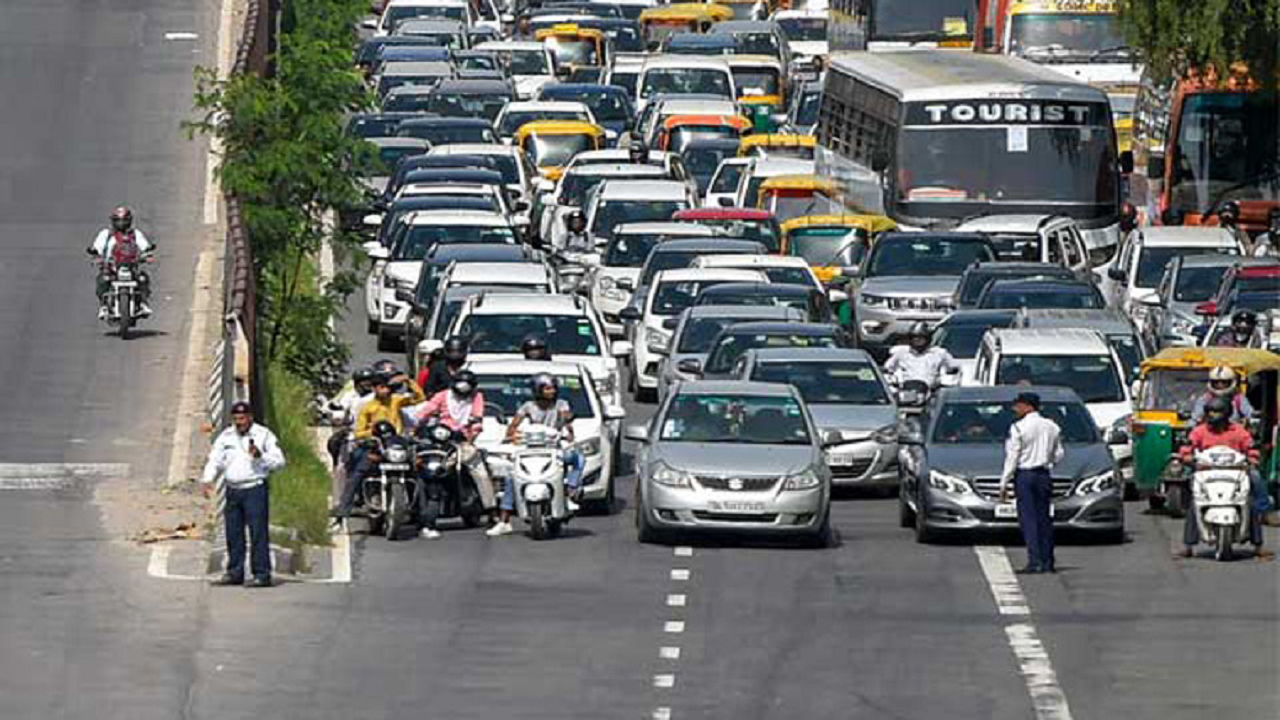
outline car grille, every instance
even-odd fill
[[[856,458],[851,465],[834,465],[830,466],[831,471],[834,479],[845,479],[860,478],[868,472],[874,461],[875,457],[868,457],[864,458]]]
[[[775,477],[744,478],[710,477],[700,476],[696,478],[699,485],[706,489],[713,490],[746,491],[759,491],[771,489],[779,480]]]
[[[950,309],[950,299],[941,297],[888,297],[887,306],[890,310],[939,311]]]
[[[694,518],[701,521],[750,523],[763,524],[773,524],[777,518],[777,513],[748,514],[699,511],[693,511]]]
[[[975,491],[982,497],[989,500],[997,500],[999,496],[1000,478],[981,478],[971,481]],[[1069,495],[1074,484],[1072,480],[1053,480],[1053,497],[1058,498],[1065,497]],[[1014,492],[1013,483],[1009,483],[1009,493],[1011,498]]]

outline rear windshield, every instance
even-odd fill
[[[1085,403],[1120,402],[1125,400],[1120,378],[1110,356],[1094,355],[1068,355],[1034,356],[1004,355],[1000,360],[996,376],[996,383],[1004,385],[1031,384],[1072,388]]]

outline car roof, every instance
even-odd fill
[[[545,294],[531,295],[527,293],[494,293],[486,295],[483,302],[473,305],[472,314],[490,315],[520,314],[563,315],[586,316],[587,311],[581,296],[558,294]],[[537,298],[531,301],[530,297]]]
[[[704,380],[693,382],[681,383],[676,391],[676,395],[705,395],[728,394],[765,396],[770,397],[793,397],[802,402],[792,386],[779,383],[765,383],[752,381],[734,380]]]
[[[1094,285],[1090,281],[1067,278],[1038,278],[1032,277],[997,280],[989,284],[984,292],[990,294],[995,294],[1001,292],[1021,292],[1059,290],[1086,291],[1093,289]]]
[[[455,143],[434,146],[428,151],[427,155],[473,155],[477,156],[496,155],[514,156],[520,152],[519,147],[500,144],[474,143]]]
[[[814,336],[834,335],[841,329],[834,324],[822,323],[761,321],[734,324],[723,330],[721,334],[746,334],[750,333],[779,334],[794,334]]]
[[[784,348],[761,348],[747,350],[749,354],[753,355],[757,363],[790,362],[862,362],[875,364],[875,360],[863,349],[814,347],[810,348]]]
[[[400,196],[393,201],[390,210],[394,212],[411,212],[420,210],[457,209],[489,210],[493,209],[497,201],[491,193],[484,195],[465,193],[418,193]]]
[[[648,57],[645,61],[643,69],[657,68],[697,68],[718,69],[728,73],[730,68],[723,59],[716,57],[708,57],[693,55],[656,55]]]
[[[406,216],[405,220],[415,226],[428,225],[461,226],[472,225],[490,227],[510,227],[510,220],[503,215],[495,212],[490,212],[467,210],[441,209],[425,210],[413,211]]]
[[[399,127],[402,129],[406,127],[465,126],[475,126],[491,128],[491,124],[487,119],[475,117],[443,116],[419,116],[402,121]]]
[[[485,95],[509,95],[514,92],[513,86],[510,81],[503,79],[475,78],[451,78],[443,80],[435,86],[436,91],[442,94],[448,92],[464,94]]]
[[[621,95],[629,95],[625,89],[617,86],[595,83],[557,83],[547,85],[540,89],[540,94],[562,94],[568,96],[598,94]]]
[[[636,180],[619,179],[603,181],[598,192],[598,197],[602,200],[634,200],[653,201],[684,200],[688,199],[688,188],[683,182],[672,180]]]
[[[634,234],[641,235],[648,235],[655,234],[664,235],[668,234],[695,237],[715,237],[715,229],[690,223],[670,222],[635,222],[633,223],[622,223],[616,226],[613,231],[613,236]]]
[[[751,174],[756,177],[766,177],[778,175],[799,174],[813,174],[815,169],[815,162],[811,160],[802,160],[797,158],[783,157],[771,157],[765,156],[757,158],[751,169]]]
[[[381,71],[381,75],[401,76],[406,75],[427,75],[432,76],[453,74],[453,67],[448,61],[423,61],[407,60],[403,61],[395,60],[384,64]]]
[[[937,396],[939,403],[958,402],[996,402],[1011,403],[1020,393],[1029,392],[1039,395],[1042,401],[1083,403],[1073,389],[1059,386],[1048,386],[997,385],[987,386],[947,387],[940,389]]]
[[[366,138],[366,141],[371,143],[380,148],[422,148],[425,153],[430,144],[426,140],[418,138],[398,136],[381,136]]]
[[[756,267],[775,268],[784,267],[809,268],[808,261],[801,257],[795,256],[785,256],[766,254],[716,254],[697,259],[698,264],[703,267]]]
[[[414,34],[407,31],[410,28],[422,31],[454,32],[465,31],[466,27],[464,23],[455,20],[425,17],[427,18],[415,18],[402,20],[396,27],[396,33],[400,35]]]
[[[790,283],[775,283],[764,281],[751,281],[724,283],[702,291],[702,294],[707,294],[712,296],[729,294],[785,297],[790,296],[807,296],[815,292],[815,286]]]
[[[712,305],[696,305],[683,311],[690,318],[742,318],[747,321],[757,319],[761,321],[791,321],[793,317],[798,321],[803,321],[803,314],[797,309],[783,306],[767,305]]]
[[[588,110],[588,106],[583,102],[564,100],[553,100],[547,101],[531,100],[529,101],[517,101],[509,103],[506,107],[506,112],[527,111],[550,111],[573,112],[584,112]]]
[[[1022,309],[1018,312],[1018,320],[1023,327],[1036,328],[1083,328],[1100,331],[1104,334],[1133,333],[1134,327],[1130,320],[1120,310],[1102,309],[1051,309]]]
[[[1058,216],[1050,214],[1010,214],[1006,215],[990,215],[972,219],[962,223],[955,228],[959,231],[990,232],[1019,232],[1034,233],[1046,222]]]
[[[665,178],[669,176],[668,170],[660,166],[648,164],[614,163],[591,163],[589,164],[578,164],[569,168],[566,174],[593,176],[615,176],[621,178],[644,176],[648,175]]]
[[[494,282],[500,284],[514,284],[539,285],[546,284],[551,276],[547,267],[538,263],[506,263],[474,262],[466,261],[457,263],[450,275],[451,282],[463,284],[468,283]]]
[[[765,248],[762,244],[755,241],[727,238],[713,237],[715,238],[696,238],[672,240],[661,243],[654,248],[653,253],[715,251],[743,252],[747,253]]]
[[[676,46],[683,46],[693,48],[714,48],[733,47],[737,44],[734,38],[722,35],[694,33],[681,33],[669,36],[668,47]]]
[[[1141,242],[1144,247],[1212,247],[1233,248],[1238,246],[1238,242],[1228,229],[1220,227],[1190,226],[1148,226],[1139,230]]]
[[[942,321],[938,326],[968,325],[987,326],[999,323],[1011,324],[1017,319],[1018,310],[992,309],[961,309],[953,312]]]
[[[708,280],[717,280],[732,283],[742,282],[747,283],[759,282],[762,276],[758,271],[731,269],[680,268],[659,271],[653,281],[654,286],[666,282],[678,282]]]
[[[472,49],[483,50],[531,51],[547,51],[547,47],[543,43],[534,41],[496,40],[489,40],[478,45]]]
[[[1109,345],[1097,330],[1078,328],[1057,328],[1053,329],[1033,328],[994,328],[988,332],[999,345],[1003,354],[1028,355],[1109,355]]]
[[[525,247],[517,244],[497,243],[448,243],[435,245],[429,252],[426,259],[428,263],[444,265],[453,262],[483,262],[492,263],[504,261],[518,263],[527,261]]]

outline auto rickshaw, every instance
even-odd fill
[[[535,39],[547,46],[555,57],[558,65],[573,69],[585,67],[609,67],[609,44],[607,36],[600,30],[582,27],[575,24],[558,24],[548,28],[538,30],[535,34]]]
[[[881,215],[855,214],[838,214],[834,215],[816,215],[794,218],[781,225],[783,237],[781,254],[805,258],[817,278],[829,288],[832,304],[836,308],[841,324],[847,326],[852,320],[851,304],[845,291],[838,286],[846,284],[846,276],[854,273],[865,258],[876,237],[883,232],[897,229],[897,224],[889,218]]]
[[[517,130],[514,140],[543,177],[551,181],[558,180],[571,159],[579,152],[604,148],[605,132],[599,125],[578,121],[555,121],[545,120],[526,123]]]
[[[737,115],[673,115],[664,119],[654,142],[654,149],[680,153],[688,143],[695,140],[722,138],[739,138],[752,127],[747,119]]]
[[[641,13],[639,19],[643,41],[650,50],[656,50],[669,35],[686,32],[704,33],[715,23],[731,19],[734,12],[725,6],[711,3],[677,3],[660,7],[648,8]]]
[[[1187,477],[1178,463],[1173,462],[1193,426],[1191,414],[1197,400],[1206,394],[1209,373],[1214,367],[1227,366],[1235,372],[1256,413],[1247,426],[1263,453],[1262,476],[1267,483],[1275,481],[1277,457],[1275,452],[1277,417],[1277,381],[1280,376],[1280,356],[1263,350],[1230,348],[1167,348],[1141,364],[1133,395],[1134,407],[1129,430],[1133,447],[1133,484],[1138,491],[1149,496],[1153,508],[1162,505],[1172,515],[1183,515],[1187,506]]]
[[[817,144],[815,136],[788,134],[754,134],[744,137],[740,142],[738,153],[739,157],[762,156],[793,158],[808,160],[814,160]]]
[[[790,174],[768,177],[761,183],[757,196],[757,208],[771,212],[780,223],[797,218],[828,213],[842,208],[839,187],[835,182],[814,174]]]
[[[759,112],[765,114],[772,120],[772,115],[782,113],[786,107],[785,102],[787,90],[786,74],[783,65],[777,58],[768,55],[735,54],[724,57],[732,72],[737,92],[737,101],[754,116],[758,108],[764,106]]]

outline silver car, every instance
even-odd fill
[[[674,384],[699,379],[679,369],[681,361],[692,359],[704,362],[720,331],[735,323],[766,321],[793,322],[804,322],[804,313],[793,308],[766,306],[727,306],[707,305],[685,309],[678,318],[669,318],[664,324],[674,331],[658,370],[658,388],[659,400],[663,399]]]
[[[835,486],[865,487],[870,486],[896,487],[898,482],[897,407],[878,367],[865,351],[852,349],[806,348],[779,348],[748,351],[740,362],[739,380],[787,383],[796,387],[805,401],[819,429],[833,441],[837,435],[840,441],[825,446],[825,454]]]
[[[642,443],[637,454],[638,494],[636,513],[639,541],[656,543],[676,531],[711,531],[748,533],[759,536],[790,537],[824,547],[830,541],[830,472],[824,458],[821,436],[799,391],[789,385],[736,381],[707,381],[678,384],[647,426],[628,427],[626,437]]]
[[[1211,299],[1216,295],[1222,278],[1230,267],[1237,265],[1273,264],[1275,259],[1251,258],[1222,254],[1176,256],[1170,260],[1156,289],[1157,303],[1151,307],[1144,319],[1143,330],[1154,345],[1159,348],[1175,346],[1194,346],[1199,344],[1198,330],[1202,331],[1202,318],[1196,314],[1196,306]]]

